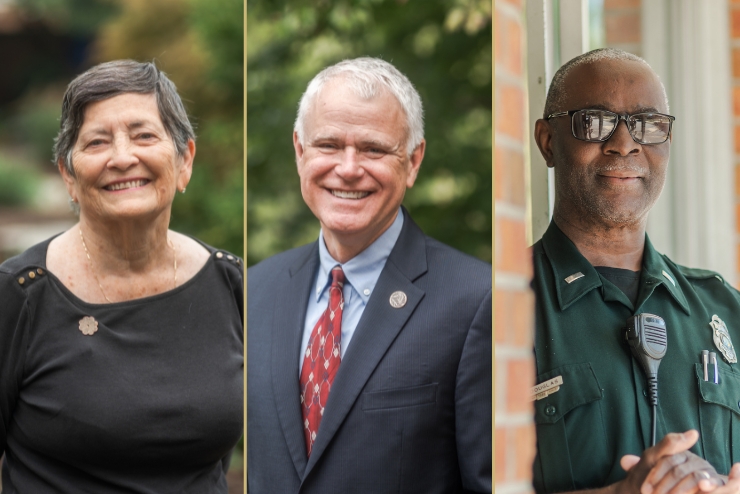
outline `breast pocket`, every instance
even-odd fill
[[[559,492],[576,490],[596,486],[608,473],[609,463],[598,459],[606,458],[607,444],[601,409],[602,390],[589,362],[560,367],[550,372],[538,375],[537,383],[542,383],[559,376],[563,378],[559,390],[535,402],[535,419],[537,431],[538,455],[535,466],[535,488],[537,492]],[[584,459],[588,459],[589,471],[577,470]]]
[[[704,381],[702,365],[697,363],[695,369],[700,397],[699,412],[701,440],[705,458],[721,474],[727,475],[732,464],[740,460],[740,375],[736,374],[728,364],[718,361],[719,384],[713,384],[713,374],[710,370],[710,381]]]
[[[365,411],[413,407],[423,405],[432,404],[436,402],[436,398],[438,383],[432,383],[432,384],[410,387],[368,392],[363,393],[362,409]]]

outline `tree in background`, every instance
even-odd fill
[[[415,186],[407,192],[404,203],[424,231],[431,236],[487,261],[491,262],[491,145],[492,101],[491,0],[400,0],[281,1],[247,0],[248,29],[247,34],[247,101],[248,107],[247,186],[248,263],[252,264],[273,254],[317,239],[318,223],[302,200],[292,144],[292,129],[299,99],[310,79],[323,68],[344,59],[360,56],[375,56],[391,62],[412,81],[421,95],[425,109],[426,154]]]

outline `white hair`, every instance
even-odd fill
[[[301,98],[294,129],[297,134],[299,142],[303,145],[305,134],[305,118],[315,99],[327,82],[340,77],[344,79],[346,85],[359,97],[369,100],[379,95],[381,91],[388,90],[398,101],[406,115],[407,151],[409,155],[414,151],[424,138],[423,118],[423,109],[420,96],[408,78],[391,64],[380,59],[368,57],[363,57],[350,60],[345,60],[323,70],[312,79]]]
[[[643,64],[655,74],[654,70],[650,66],[643,58],[628,52],[619,49],[611,48],[600,48],[580,55],[572,59],[559,68],[552,80],[548,92],[543,116],[546,117],[556,112],[570,110],[561,107],[567,95],[567,90],[565,86],[565,80],[570,72],[578,66],[604,61],[631,61]],[[656,74],[662,90],[666,107],[666,111],[669,111],[668,97],[664,86],[660,78]]]

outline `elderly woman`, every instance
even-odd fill
[[[225,493],[228,459],[243,430],[243,276],[241,259],[168,229],[174,195],[184,191],[191,177],[195,148],[193,131],[174,84],[151,63],[116,61],[95,66],[71,82],[64,96],[60,128],[55,147],[55,159],[80,220],[75,226],[0,265],[0,450],[5,453],[2,475],[3,493]]]

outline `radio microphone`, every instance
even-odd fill
[[[657,412],[658,398],[658,370],[661,360],[665,356],[667,348],[667,332],[665,322],[662,318],[656,315],[644,313],[630,317],[627,321],[625,336],[634,357],[640,364],[646,375],[649,392],[649,397],[652,408],[652,446],[656,445]]]

